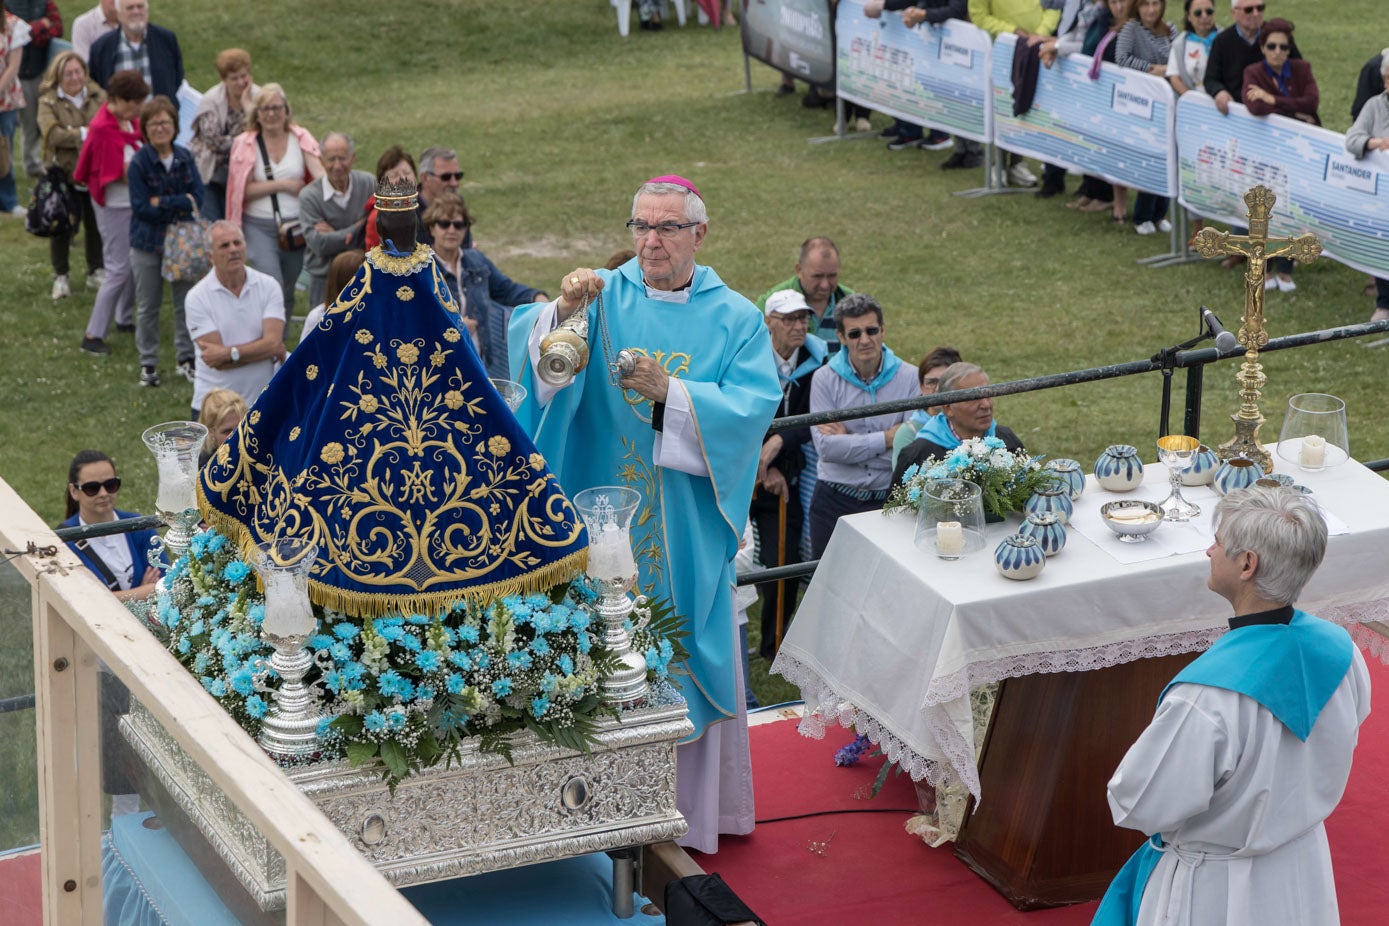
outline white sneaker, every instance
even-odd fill
[[[1272,291],[1278,288],[1278,282],[1275,276],[1266,276],[1264,287],[1266,291]]]
[[[858,117],[854,123],[854,127],[856,132],[864,133],[872,131],[871,123],[867,117]]]
[[[99,268],[87,274],[86,285],[89,290],[99,290],[104,283],[106,272],[104,268]]]
[[[71,295],[69,280],[68,275],[56,275],[52,286],[51,295],[51,299],[55,301],[67,298]]]
[[[1135,225],[1135,233],[1141,236],[1148,236],[1156,233],[1156,226],[1150,221],[1146,221]]]
[[[1168,220],[1164,218],[1157,223],[1157,230],[1163,233],[1170,233],[1172,230],[1172,223]]]
[[[1289,276],[1285,274],[1279,274],[1274,277],[1279,292],[1288,293],[1295,291],[1297,287],[1293,279]]]
[[[1037,178],[1024,163],[1020,162],[1007,168],[1007,174],[1009,185],[1019,187],[1031,187],[1037,185]]]
[[[27,217],[27,213],[28,211],[26,207],[22,205],[17,205],[9,210],[9,214],[16,217],[23,218]]]

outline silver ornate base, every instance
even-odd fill
[[[587,756],[525,736],[514,739],[512,766],[504,758],[470,749],[452,768],[437,767],[405,779],[391,796],[374,768],[353,769],[343,760],[310,764],[287,774],[391,882],[399,887],[676,838],[687,833],[688,826],[676,809],[676,743],[693,731],[683,699],[665,684],[644,704],[602,724],[595,752]],[[285,866],[282,858],[143,706],[132,699],[131,712],[120,721],[123,734],[263,911],[285,907]]]

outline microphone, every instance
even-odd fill
[[[1215,346],[1220,353],[1227,353],[1236,350],[1238,346],[1237,338],[1224,327],[1218,318],[1209,308],[1202,306],[1200,312],[1203,322],[1214,338]]]

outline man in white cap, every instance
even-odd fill
[[[800,540],[804,518],[801,485],[805,479],[814,480],[814,470],[807,470],[804,449],[810,438],[809,428],[768,434],[763,442],[750,514],[758,531],[761,562],[766,568],[800,562]],[[773,292],[765,301],[765,321],[770,332],[782,395],[777,418],[809,413],[811,375],[825,363],[829,352],[825,340],[807,332],[814,319],[814,312],[803,294],[793,288]],[[796,582],[760,584],[762,633],[759,653],[770,661],[776,654],[778,613],[784,626],[794,608]],[[780,511],[785,508],[784,522]]]

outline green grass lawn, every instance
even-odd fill
[[[713,218],[701,257],[737,290],[754,297],[790,273],[799,242],[813,234],[831,235],[843,249],[843,280],[886,306],[889,346],[913,363],[938,343],[952,343],[1000,381],[1147,357],[1195,332],[1201,303],[1233,323],[1244,300],[1239,276],[1209,263],[1154,271],[1134,263],[1162,246],[1111,226],[1106,215],[1081,215],[1027,195],[964,200],[950,193],[980,184],[980,173],[937,170],[946,153],[888,152],[878,139],[808,144],[831,132],[832,114],[774,94],[778,75],[755,63],[747,95],[737,30],[677,27],[620,38],[608,0],[419,0],[389,8],[356,0],[311,4],[256,0],[233,4],[166,2],[154,5],[153,20],[178,32],[190,82],[204,90],[216,81],[213,58],[233,44],[252,52],[256,80],[284,84],[297,120],[316,134],[342,129],[356,136],[359,168],[372,169],[378,152],[396,142],[415,152],[432,143],[459,148],[478,245],[511,277],[550,290],[574,266],[598,266],[629,241],[623,226],[635,186],[650,175],[678,171],[700,185]],[[164,387],[141,390],[132,338],[113,334],[114,354],[95,358],[78,350],[93,294],[77,286],[72,299],[52,304],[46,242],[26,236],[19,221],[0,219],[0,472],[49,523],[60,521],[66,463],[79,448],[99,447],[114,456],[125,480],[122,508],[152,511],[156,470],[138,435],[151,424],[187,415],[192,387],[175,377],[168,319],[163,344]],[[1035,451],[1090,461],[1107,443],[1126,442],[1148,449],[1157,435],[1160,376],[1149,375],[1003,399],[996,412]],[[1290,393],[1321,390],[1347,399],[1354,454],[1363,459],[1389,456],[1389,430],[1377,389],[1384,351],[1343,342],[1269,355],[1264,407],[1274,437]],[[1271,11],[1298,22],[1297,42],[1319,77],[1324,124],[1343,132],[1358,68],[1385,43],[1366,26],[1383,20],[1383,0],[1278,0]],[[1373,302],[1360,294],[1366,277],[1327,260],[1298,271],[1298,292],[1270,297],[1267,313],[1272,336],[1366,320]],[[1206,372],[1205,436],[1224,440],[1236,405],[1233,362]],[[756,659],[754,689],[766,704],[794,695]],[[0,688],[30,691],[28,664],[0,662]],[[0,621],[0,655],[28,645],[27,626]],[[59,3],[68,22],[93,3]],[[28,749],[3,736],[0,752]],[[79,246],[72,275],[81,283]]]

